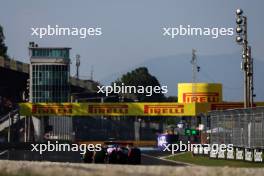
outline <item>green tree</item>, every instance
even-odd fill
[[[6,58],[8,58],[7,51],[7,47],[4,42],[5,38],[2,26],[0,24],[0,56],[2,56]]]
[[[178,102],[178,97],[176,96],[170,96],[166,98],[166,101],[169,102]]]
[[[145,89],[148,85],[149,88],[150,86],[153,88],[156,86],[161,86],[159,82],[156,77],[151,75],[146,67],[140,67],[136,69],[121,76],[121,78],[117,79],[115,82],[116,84],[120,86],[123,82],[123,85],[128,86],[136,86],[134,87],[143,86]],[[144,101],[148,102],[153,101],[159,102],[160,101],[164,101],[165,99],[165,97],[163,93],[155,93],[152,89],[152,95],[150,96],[146,96],[149,95],[146,91],[143,93],[136,93],[132,95],[130,94],[126,94],[125,97],[136,99],[139,101]]]

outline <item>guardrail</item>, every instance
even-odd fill
[[[19,112],[19,109],[14,109],[16,110],[13,110],[7,114],[1,117],[0,118],[0,124],[5,121],[9,119],[10,116],[13,116]]]
[[[0,131],[1,131],[17,122],[19,120],[14,118],[14,116],[19,114],[19,109],[14,109],[16,110],[13,110],[7,114],[1,117],[0,120]]]

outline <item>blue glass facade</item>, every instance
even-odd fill
[[[68,102],[69,100],[69,66],[67,65],[42,65],[44,64],[39,65],[37,64],[32,66],[32,102]]]
[[[53,58],[58,58],[69,59],[69,49],[67,48],[55,48],[57,49],[49,48],[33,48],[31,49],[32,53],[31,56],[32,58],[36,57]]]

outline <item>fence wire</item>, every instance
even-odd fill
[[[218,111],[213,111],[209,113],[210,121],[210,144],[232,144],[236,147],[251,148],[257,148],[264,149],[264,107],[257,107],[259,108],[238,109]]]

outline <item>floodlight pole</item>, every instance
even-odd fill
[[[242,55],[242,69],[244,72],[244,108],[253,107],[254,102],[253,101],[254,95],[255,97],[253,90],[254,92],[253,77],[253,61],[251,57],[251,48],[248,44],[247,33],[247,17],[243,15],[242,16],[243,12],[240,8],[236,12],[237,18],[237,22],[238,26],[236,29],[236,31],[238,35],[236,39],[238,43],[242,45],[243,52]]]
[[[76,78],[79,79],[79,74],[80,60],[80,56],[78,53],[76,56],[76,70],[77,74],[76,72]]]
[[[244,32],[243,36],[244,34],[243,49],[243,53],[244,53],[246,57],[243,57],[243,63],[244,65],[243,64],[244,74],[244,108],[250,107],[249,106],[249,88],[248,69],[249,69],[248,66],[248,49],[247,32],[247,17],[243,16],[244,26]]]
[[[195,96],[196,90],[196,80],[197,82],[196,77],[197,61],[196,50],[194,49],[192,49],[192,58],[191,62],[192,66],[192,100]]]

